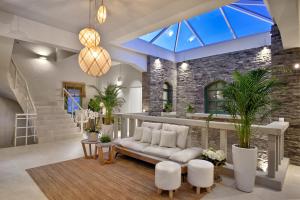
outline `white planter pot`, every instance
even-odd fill
[[[113,139],[113,134],[114,128],[113,124],[107,125],[103,124],[102,127],[102,132],[101,130],[102,134],[110,136],[111,139]]]
[[[254,187],[256,174],[257,160],[257,149],[256,147],[248,149],[244,148],[241,148],[234,144],[233,146],[232,144],[232,154],[233,160],[234,174],[237,188],[242,191],[247,192],[252,192]]]
[[[89,141],[93,142],[98,140],[98,133],[94,132],[89,132],[91,133],[87,133],[88,138],[88,142]]]

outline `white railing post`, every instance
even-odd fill
[[[29,127],[28,120],[28,113],[25,114],[26,118],[25,116],[26,120],[25,131],[26,134],[25,143],[26,146],[28,143],[28,125]]]
[[[83,133],[83,117],[84,113],[82,109],[81,111],[80,121],[81,133],[82,135]]]
[[[123,116],[122,116],[121,120],[122,118],[121,125],[121,138],[123,138],[127,137],[127,118]]]
[[[220,149],[223,150],[227,158],[227,130],[220,130]]]
[[[118,138],[118,131],[119,119],[118,115],[115,115],[114,120],[114,138],[113,136],[114,140],[116,138]]]
[[[201,145],[203,149],[208,149],[208,128],[201,128]]]
[[[14,137],[15,135],[14,140],[14,146],[18,145],[17,144],[17,129],[18,131],[17,127],[18,119],[17,120],[17,115],[16,113],[15,120],[15,132]]]
[[[132,137],[134,133],[136,124],[135,121],[135,119],[133,118],[129,118],[129,136]]]

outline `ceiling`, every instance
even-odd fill
[[[191,0],[187,1],[177,0],[120,0],[103,0],[108,10],[108,15],[107,22],[103,25],[96,25],[101,34],[102,38],[110,41],[122,39],[123,41],[129,38],[131,39],[169,24],[174,23],[180,19],[198,14],[232,2],[234,0]],[[88,16],[89,0],[4,0],[0,0],[0,10],[7,12],[65,30],[75,33],[77,33],[84,27],[88,25]],[[94,12],[94,1],[92,1],[92,7]],[[99,6],[99,0],[96,0]]]
[[[155,45],[176,53],[221,42],[237,39],[270,31],[273,24],[272,18],[263,1],[264,0],[239,0],[239,1],[213,10],[193,17],[188,19],[185,19],[174,24],[139,37],[139,39],[146,41],[150,44]]]

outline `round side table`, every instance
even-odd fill
[[[85,158],[88,159],[92,158],[96,159],[97,157],[97,146],[96,146],[98,142],[99,143],[98,139],[97,141],[90,141],[87,139],[85,139],[81,141],[82,146],[84,153]],[[92,153],[92,145],[95,145],[94,156]],[[89,147],[89,155],[87,154],[86,145],[90,146]]]
[[[115,151],[115,147],[114,143],[111,142],[107,143],[103,143],[99,142],[96,146],[96,147],[98,150],[98,156],[100,164],[104,165],[105,164],[110,164],[114,162]],[[108,159],[105,159],[103,148],[108,148]]]

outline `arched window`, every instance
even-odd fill
[[[220,114],[224,114],[225,112],[223,108],[224,103],[223,92],[224,87],[226,84],[226,82],[222,81],[217,81],[210,84],[205,87],[205,112],[207,113]]]
[[[172,106],[172,87],[169,83],[165,82],[163,86],[163,107],[165,110],[165,107],[167,104]]]

